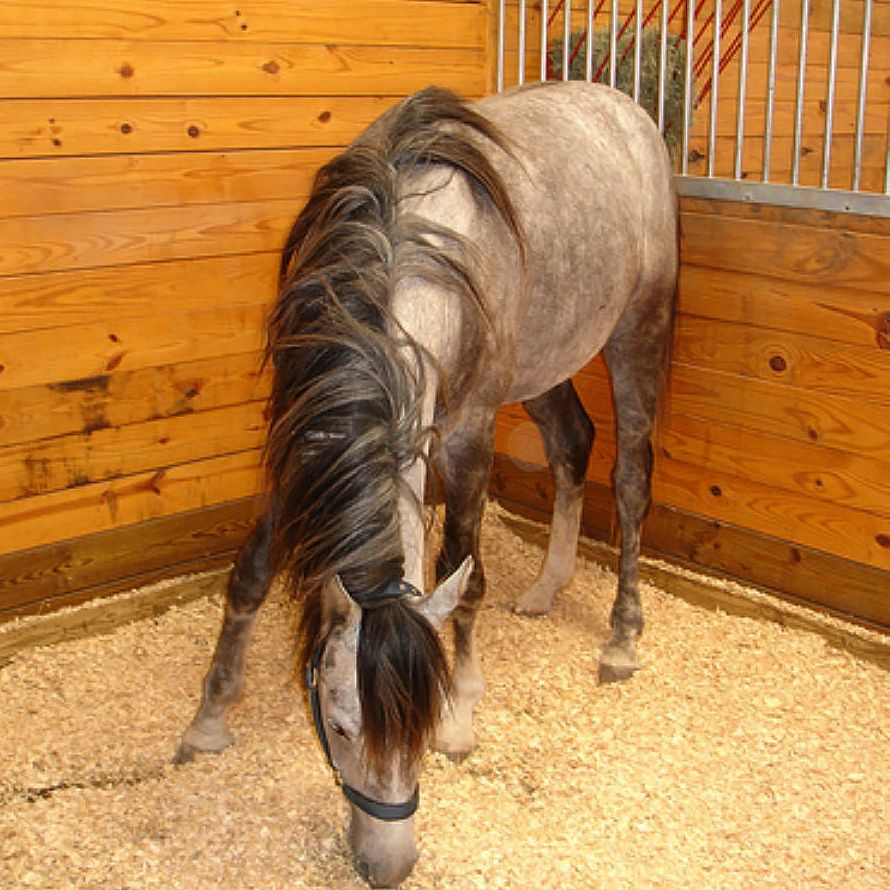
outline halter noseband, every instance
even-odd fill
[[[405,820],[413,815],[417,809],[419,801],[419,783],[409,799],[401,803],[391,804],[370,798],[346,782],[333,759],[323,718],[319,689],[319,667],[327,640],[324,640],[316,649],[306,670],[305,682],[309,695],[314,726],[318,740],[335,780],[347,799],[362,811],[374,818],[388,822]],[[392,582],[374,594],[350,595],[362,609],[372,609],[406,596],[419,597],[423,594],[408,581],[400,580]]]

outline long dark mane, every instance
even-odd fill
[[[425,385],[422,348],[396,324],[390,302],[398,276],[409,275],[445,286],[464,297],[464,324],[471,339],[487,337],[484,301],[463,238],[448,229],[400,212],[400,187],[406,175],[432,165],[450,168],[467,177],[480,206],[501,217],[518,238],[519,231],[506,189],[481,146],[487,141],[506,148],[495,127],[452,94],[431,88],[408,99],[382,117],[349,148],[318,171],[310,198],[292,227],[281,258],[279,297],[268,325],[267,358],[274,366],[266,460],[275,506],[272,558],[277,569],[287,575],[302,606],[298,643],[304,667],[325,631],[321,613],[321,588],[338,573],[348,591],[356,596],[376,592],[404,573],[398,509],[402,471],[422,456],[430,431],[423,428],[418,410]],[[393,749],[418,757],[439,716],[448,680],[447,663],[436,633],[425,620],[399,600],[363,612],[358,659],[359,686],[368,760],[378,767]]]

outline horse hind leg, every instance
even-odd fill
[[[618,589],[610,617],[611,635],[601,654],[599,676],[600,683],[620,681],[629,678],[638,668],[636,642],[643,629],[643,619],[638,587],[638,563],[640,554],[642,523],[650,501],[652,458],[651,439],[671,329],[671,299],[662,299],[663,292],[655,290],[648,304],[639,305],[624,315],[604,348],[604,357],[610,373],[616,420],[616,461],[612,477],[621,536]]]
[[[268,559],[272,520],[271,513],[267,512],[260,520],[238,554],[228,582],[224,619],[208,672],[204,680],[201,702],[194,717],[182,737],[173,762],[179,764],[191,761],[197,752],[218,753],[231,744],[233,739],[226,722],[229,709],[239,696],[243,682],[244,660],[255,622],[258,609],[267,596],[273,573]]]
[[[595,434],[594,426],[582,405],[572,382],[567,380],[542,395],[523,404],[540,430],[555,483],[554,509],[547,552],[538,576],[530,588],[516,600],[514,609],[519,614],[540,615],[549,612],[556,594],[570,583],[575,574],[578,538],[583,505],[584,483]]]

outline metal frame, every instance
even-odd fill
[[[792,141],[790,184],[772,183],[773,146],[780,0],[769,0],[771,7],[761,181],[746,180],[743,165],[750,29],[767,13],[765,0],[727,0],[724,15],[724,0],[715,0],[711,46],[701,51],[696,61],[695,32],[696,0],[686,0],[685,31],[688,36],[684,84],[686,97],[678,187],[680,194],[863,214],[890,218],[890,130],[886,138],[883,193],[860,191],[868,79],[870,61],[873,0],[863,0],[859,78],[855,118],[853,167],[849,191],[830,188],[838,64],[841,0],[832,0],[829,52],[819,187],[800,186],[800,166],[810,30],[810,2],[801,2]],[[629,28],[633,18],[633,97],[639,101],[641,90],[641,38],[644,25],[654,18],[660,1],[659,79],[657,101],[657,121],[660,132],[665,133],[665,87],[670,0],[634,0],[627,22],[619,29],[619,0],[600,0],[595,11],[595,0],[586,0],[585,79],[593,80],[593,32],[596,15],[608,9],[610,28],[609,84],[614,87],[617,79],[618,32]],[[541,0],[540,53],[540,80],[553,76],[569,79],[571,59],[580,49],[571,45],[572,0]],[[738,51],[739,76],[732,178],[720,178],[715,174],[716,126],[720,97],[720,77],[726,62],[720,51],[726,37],[730,54]],[[707,176],[689,176],[688,157],[693,105],[697,102],[695,79],[706,67],[710,69],[707,138]],[[562,71],[548,72],[547,57],[549,25],[562,12]],[[518,0],[518,84],[526,82],[525,54],[528,45],[527,22],[527,0]],[[505,26],[505,0],[498,0],[497,61],[497,90],[504,90]],[[727,30],[741,10],[738,36],[729,41]],[[670,14],[671,20],[680,9],[679,3]],[[704,37],[704,25],[697,36]]]

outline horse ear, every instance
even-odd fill
[[[341,621],[347,629],[357,626],[361,618],[361,608],[349,595],[338,574],[328,585],[328,595],[326,599],[326,611],[331,624]]]
[[[467,587],[474,565],[473,558],[469,555],[458,568],[447,578],[442,582],[416,607],[417,611],[425,617],[435,629],[439,630],[455,609]]]

